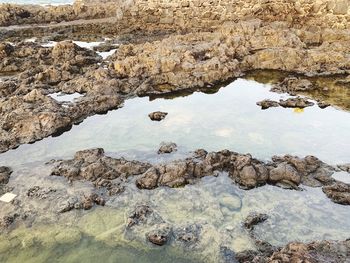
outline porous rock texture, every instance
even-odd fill
[[[18,36],[43,36],[57,38],[76,36],[83,37],[96,36],[101,38],[103,34],[110,34],[121,43],[116,52],[105,61],[92,50],[81,48],[71,42],[66,41],[60,42],[53,47],[44,47],[37,43],[20,42],[15,45],[4,40],[0,45],[0,75],[10,75],[0,82],[0,153],[25,143],[32,142],[68,129],[88,116],[120,107],[124,100],[136,96],[148,96],[182,90],[202,88],[243,75],[253,70],[277,70],[311,76],[343,74],[345,79],[349,74],[350,64],[349,1],[310,0],[288,1],[284,0],[268,1],[209,1],[205,0],[189,1],[182,0],[170,1],[153,0],[107,1],[97,2],[84,0],[70,5],[52,7],[1,5],[0,25],[35,23],[46,23],[84,19],[93,19],[90,21],[76,21],[60,24],[0,29],[0,40],[11,36],[18,40]],[[54,92],[72,93],[77,92],[86,94],[68,107],[44,96]],[[309,88],[308,79],[303,82],[298,79],[280,83],[280,87],[294,87],[294,92]]]
[[[197,150],[192,156],[182,160],[177,160],[169,162],[151,165],[151,164],[134,161],[128,161],[124,159],[115,159],[110,157],[106,157],[102,149],[94,149],[77,152],[73,160],[59,161],[55,166],[51,175],[63,176],[71,180],[75,180],[84,179],[98,184],[102,179],[108,186],[113,185],[113,180],[122,177],[137,176],[136,185],[141,189],[153,189],[160,186],[179,187],[192,183],[205,176],[210,176],[215,175],[220,172],[227,172],[234,182],[244,189],[250,189],[261,186],[266,184],[270,184],[290,189],[299,189],[300,184],[312,187],[323,187],[326,194],[332,201],[346,205],[348,205],[350,190],[349,186],[345,184],[341,189],[334,186],[341,183],[331,177],[335,169],[313,156],[307,156],[303,158],[288,155],[284,156],[274,156],[271,162],[266,163],[253,158],[250,154],[241,154],[227,150],[209,153],[203,150]]]

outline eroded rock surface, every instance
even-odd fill
[[[9,182],[10,176],[12,172],[12,169],[10,167],[2,166],[0,168],[0,184],[7,184]]]
[[[177,160],[165,163],[151,165],[151,164],[134,161],[128,161],[122,158],[116,159],[106,156],[101,148],[77,152],[73,160],[60,161],[56,164],[52,172],[52,175],[64,176],[70,180],[76,180],[83,179],[89,181],[94,182],[95,186],[106,187],[110,190],[122,184],[122,178],[127,178],[131,176],[137,176],[136,185],[141,189],[153,189],[160,186],[177,187],[192,183],[205,176],[210,176],[215,175],[220,172],[227,172],[234,182],[244,189],[250,189],[261,186],[266,184],[270,184],[289,189],[299,189],[301,185],[313,187],[331,187],[333,183],[339,183],[330,176],[334,173],[335,168],[324,163],[312,155],[304,158],[289,155],[281,156],[274,156],[271,162],[263,162],[253,158],[250,154],[241,154],[227,150],[209,153],[204,150],[197,150],[192,156],[182,160]],[[338,188],[342,196],[347,196],[350,189],[346,188]],[[335,195],[334,189],[331,188],[332,193]]]
[[[149,114],[149,118],[153,121],[161,121],[169,114],[165,112],[156,111],[158,112],[154,112]]]
[[[344,205],[350,205],[350,185],[345,183],[339,182],[334,183],[334,184],[326,186],[323,187],[323,191],[333,202],[338,203]]]
[[[177,145],[175,143],[169,142],[162,142],[158,151],[158,154],[167,154],[171,153],[175,151],[177,151]]]

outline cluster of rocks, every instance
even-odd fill
[[[10,78],[0,83],[0,111],[1,115],[0,120],[0,153],[16,147],[21,144],[35,141],[65,130],[75,123],[81,122],[84,118],[97,113],[103,113],[111,109],[116,109],[122,104],[123,100],[117,91],[113,90],[112,82],[104,82],[103,86],[96,83],[92,87],[84,84],[76,85],[75,78],[82,75],[91,70],[97,76],[101,75],[99,71],[95,72],[101,59],[94,51],[80,47],[69,41],[65,41],[56,44],[53,48],[44,48],[35,43],[24,43],[8,49],[8,44],[4,45],[1,55],[5,58],[1,61],[0,73],[21,71],[17,78]],[[69,105],[57,101],[46,95],[59,91],[70,93],[78,92],[86,94],[76,102]],[[74,83],[69,84],[74,78]],[[86,77],[83,83],[87,83]]]
[[[306,244],[299,242],[292,242],[283,247],[277,248],[270,253],[263,253],[260,251],[244,251],[233,255],[225,262],[235,262],[246,263],[251,262],[272,263],[281,262],[285,263],[290,262],[321,262],[340,263],[347,262],[349,257],[350,245],[350,240],[343,241],[317,241]]]
[[[320,260],[328,262],[345,262],[350,255],[350,240],[342,241],[317,241],[307,244],[299,242],[292,242],[283,247],[279,247],[273,246],[267,242],[258,239],[255,235],[254,230],[255,226],[268,220],[268,214],[252,213],[242,223],[243,227],[247,230],[255,245],[256,250],[246,250],[236,253],[226,246],[221,246],[220,250],[223,262],[231,263],[236,262],[244,263],[251,262],[260,262],[264,263],[273,262],[319,262]],[[146,240],[154,245],[159,246],[169,245],[173,242],[184,246],[187,248],[194,248],[201,239],[202,232],[202,228],[200,224],[191,224],[180,226],[175,226],[167,222],[148,204],[141,203],[135,206],[128,215],[126,226],[126,236],[131,238],[134,231],[139,228],[152,229],[146,231],[145,236]]]
[[[198,224],[191,224],[180,226],[175,226],[167,222],[155,211],[147,204],[139,204],[129,213],[126,225],[127,235],[131,235],[134,229],[138,227],[144,228],[146,227],[152,229],[145,234],[148,241],[153,244],[158,246],[162,246],[170,242],[175,242],[183,245],[187,247],[194,246],[199,240],[201,232],[201,226]]]
[[[268,70],[275,69],[311,75],[328,74],[349,74],[349,43],[348,32],[344,30],[329,30],[326,35],[323,29],[291,28],[286,22],[275,22],[267,23],[262,20],[250,20],[224,23],[211,32],[196,32],[178,35],[164,36],[162,40],[155,40],[144,43],[121,45],[116,52],[105,61],[92,50],[81,48],[71,42],[61,42],[52,47],[43,47],[36,43],[20,43],[16,46],[6,43],[0,44],[0,74],[20,72],[17,76],[8,78],[0,83],[1,105],[0,153],[26,143],[32,142],[68,129],[72,125],[81,121],[88,116],[120,107],[125,99],[140,95],[164,94],[176,91],[201,88],[245,74],[245,72],[258,69]],[[78,101],[67,107],[45,96],[54,92],[76,93],[85,93]],[[281,90],[287,89],[289,93],[297,92],[315,88],[306,80],[290,78],[279,85]],[[285,107],[309,107],[312,103],[298,98],[277,102]],[[166,116],[162,113],[153,113],[150,119],[161,120]],[[266,101],[263,107],[278,104]],[[326,104],[319,105],[326,108]]]
[[[170,2],[159,0],[145,1],[147,0],[134,0],[128,1],[114,0],[102,1],[78,0],[72,5],[42,7],[38,6],[1,5],[0,25],[5,26],[12,24],[37,23],[42,23],[66,21],[82,19],[90,19],[110,17],[114,17],[117,23],[123,25],[128,24],[132,27],[151,28],[164,28],[171,27],[179,30],[191,28],[198,29],[209,28],[214,28],[227,21],[232,21],[236,19],[243,19],[247,17],[254,17],[262,19],[267,22],[283,20],[288,22],[291,25],[300,25],[338,27],[345,28],[349,23],[347,18],[349,13],[349,3],[345,1],[322,0],[318,1],[301,0],[293,1],[282,0],[274,2],[268,2],[261,0],[237,1],[233,2],[228,0],[209,2],[207,0],[189,1],[178,0]]]
[[[280,157],[275,155],[270,162],[266,163],[253,158],[250,154],[241,154],[227,150],[209,153],[204,150],[197,150],[192,157],[187,158],[183,160],[177,160],[166,163],[150,165],[152,164],[133,161],[128,161],[122,158],[116,159],[106,156],[101,148],[77,152],[73,160],[60,161],[56,164],[51,175],[63,176],[71,180],[75,180],[82,179],[93,182],[97,185],[102,181],[107,183],[105,185],[110,189],[116,186],[113,180],[126,178],[130,176],[137,176],[136,185],[141,189],[153,189],[160,186],[179,187],[192,183],[205,176],[210,176],[215,175],[220,172],[227,172],[234,182],[239,185],[242,189],[250,189],[267,184],[271,184],[288,189],[299,189],[300,185],[304,185],[312,187],[323,187],[323,190],[330,199],[335,202],[346,205],[350,204],[350,189],[349,185],[339,182],[332,178],[335,168],[324,163],[312,155],[302,158],[288,155]]]
[[[282,100],[282,98],[279,102],[271,100],[264,100],[256,103],[259,107],[260,105],[263,110],[273,107],[277,107],[281,106],[285,108],[303,108],[310,107],[314,105],[314,103],[305,98],[299,97],[295,97],[297,98],[289,98],[285,100]]]
[[[250,70],[280,70],[305,74],[335,74],[348,73],[349,66],[347,33],[343,31],[337,32],[337,38],[345,40],[335,41],[330,34],[319,39],[320,45],[312,48],[307,47],[309,39],[305,37],[316,33],[307,30],[303,31],[303,35],[298,31],[291,29],[284,23],[275,23],[265,24],[260,20],[243,21],[226,23],[213,32],[202,32],[171,36],[159,41],[148,43],[124,45],[120,47],[114,56],[114,69],[119,78],[141,78],[146,79],[137,90],[137,94],[142,95],[171,92],[175,90],[199,87],[236,77]]]
[[[151,166],[150,164],[133,161],[128,161],[122,158],[120,160],[105,156],[103,149],[94,149],[92,150],[80,151],[75,154],[74,159],[65,161],[58,161],[53,169],[51,174],[55,176],[65,176],[69,181],[80,180],[86,180],[94,183],[97,188],[107,188],[110,195],[116,194],[121,192],[124,190],[123,185],[124,180],[131,176],[142,174],[148,170]]]

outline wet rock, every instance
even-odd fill
[[[301,181],[301,177],[298,173],[296,169],[290,165],[286,163],[281,163],[275,168],[271,170],[270,171],[269,180],[275,183],[283,181],[288,181],[293,183],[297,185],[299,185]]]
[[[68,212],[75,208],[76,206],[78,209],[79,205],[79,202],[77,197],[71,197],[69,198],[58,205],[57,213],[63,213]]]
[[[41,199],[46,199],[52,193],[56,192],[56,190],[50,187],[46,188],[44,188],[39,186],[35,186],[28,189],[27,193],[26,193],[28,197],[33,197]]]
[[[337,182],[331,185],[325,186],[322,189],[323,191],[327,196],[329,198],[334,202],[339,204],[346,205],[350,205],[350,185],[345,183],[339,182]]]
[[[177,151],[177,145],[175,143],[169,142],[162,142],[158,151],[158,154],[167,154],[171,153],[175,151]]]
[[[246,250],[236,253],[235,258],[237,261],[238,262],[242,263],[255,262],[264,262],[267,260],[262,257],[264,256],[260,256],[258,251],[252,250]]]
[[[128,228],[132,228],[133,226],[140,225],[154,225],[162,223],[164,223],[162,218],[148,205],[144,204],[138,204],[134,209],[129,215],[126,224]]]
[[[7,228],[11,226],[20,215],[17,213],[12,213],[14,214],[9,214],[4,216],[0,221],[0,227],[5,228]]]
[[[279,107],[279,103],[278,102],[266,99],[267,100],[265,100],[258,102],[257,103],[258,106],[261,106],[261,109],[264,110],[265,110],[272,107]]]
[[[201,232],[202,229],[200,225],[194,224],[190,225],[186,225],[188,226],[178,228],[174,230],[174,235],[177,241],[185,245],[186,246],[194,246],[199,240]]]
[[[12,169],[10,167],[2,166],[0,168],[0,184],[7,184],[9,182],[10,176],[12,173]]]
[[[221,246],[220,249],[220,253],[224,263],[238,263],[235,252],[233,251],[229,248],[225,246]]]
[[[331,104],[324,102],[321,101],[319,102],[318,103],[319,108],[324,109],[330,106],[331,106]]]
[[[148,115],[151,120],[154,121],[161,121],[169,114],[165,112],[156,111],[158,112],[149,113],[151,114]]]
[[[309,107],[314,105],[314,103],[309,101],[305,98],[299,97],[295,98],[290,98],[285,100],[281,100],[279,101],[279,105],[285,108],[304,108]]]
[[[350,164],[345,164],[343,165],[337,165],[339,166],[337,167],[343,171],[350,173]]]
[[[104,179],[111,180],[116,179],[122,176],[127,177],[129,176],[142,174],[150,168],[150,164],[133,161],[128,161],[122,158],[120,159],[115,159],[105,156],[103,149],[97,148],[99,149],[94,149],[77,152],[72,160],[62,161],[57,164],[53,169],[51,175],[63,176],[71,180],[75,180],[84,179],[93,182],[97,180]]]
[[[264,222],[268,219],[268,215],[259,213],[252,213],[245,219],[244,223],[244,227],[249,230],[252,231],[256,225],[257,225]]]
[[[296,243],[298,242],[291,243],[286,246],[273,254],[268,260],[268,262],[327,262],[332,263],[343,262],[347,262],[349,256],[350,244],[350,240],[345,241],[325,241],[313,242],[308,244]]]
[[[105,204],[105,202],[104,198],[95,193],[92,194],[88,196],[84,196],[83,200],[81,202],[81,207],[85,210],[90,210],[94,205],[95,204],[102,206],[106,205]]]
[[[259,161],[255,159],[250,155],[242,155],[234,153],[232,157],[233,157],[232,163],[232,167],[229,170],[229,174],[233,179],[236,183],[238,183],[241,188],[246,189],[250,189],[266,184],[268,177],[268,171],[264,164]]]
[[[146,234],[147,240],[152,243],[158,246],[162,246],[166,244],[170,239],[171,235],[171,227],[168,225],[167,224],[163,225],[157,226],[155,230],[153,230]]]
[[[141,189],[153,189],[157,187],[158,185],[159,174],[158,170],[154,167],[152,167],[137,179],[136,182],[137,187]]]
[[[203,150],[196,151],[193,156],[182,160],[177,160],[159,164],[152,165],[135,161],[128,161],[122,158],[116,159],[105,156],[103,149],[92,149],[78,152],[72,160],[60,161],[56,163],[51,175],[64,176],[70,180],[87,180],[93,182],[95,186],[99,188],[104,187],[112,193],[113,191],[120,192],[124,191],[123,181],[132,176],[137,176],[136,183],[137,187],[141,189],[153,189],[160,186],[179,187],[192,183],[201,178],[207,176],[215,176],[222,172],[227,172],[234,182],[238,184],[240,188],[248,190],[269,183],[283,188],[299,190],[299,185],[301,184],[313,187],[319,187],[330,185],[336,181],[330,176],[334,173],[335,168],[324,163],[312,155],[304,158],[289,155],[281,156],[274,156],[271,162],[266,163],[253,158],[250,154],[241,154],[225,150],[218,152],[213,152],[209,153]],[[119,179],[119,183],[114,181]]]

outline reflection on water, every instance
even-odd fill
[[[98,259],[103,262],[188,262],[195,257],[200,262],[220,262],[220,246],[228,247],[236,252],[248,249],[254,249],[254,245],[248,233],[242,226],[242,222],[251,212],[267,213],[270,218],[262,224],[257,226],[255,231],[258,237],[275,245],[283,245],[294,240],[307,242],[312,240],[329,239],[347,239],[350,227],[350,210],[345,206],[334,204],[323,194],[321,189],[304,188],[304,191],[288,191],[274,186],[266,186],[248,191],[240,190],[227,175],[223,174],[217,177],[205,177],[196,184],[174,189],[163,187],[150,191],[137,189],[134,183],[130,182],[125,192],[109,201],[106,207],[99,207],[84,214],[82,218],[66,217],[60,220],[54,225],[37,225],[30,229],[22,228],[16,229],[8,235],[0,237],[0,261],[8,263],[21,262],[94,262]],[[197,223],[201,226],[201,233],[196,246],[189,248],[178,243],[172,238],[167,245],[161,248],[146,242],[145,235],[154,227],[146,225],[134,228],[133,234],[125,234],[126,217],[137,203],[149,204],[174,229]]]
[[[0,155],[0,164],[14,165],[29,162],[73,155],[78,150],[94,147],[103,147],[107,152],[134,151],[155,151],[161,141],[172,141],[178,144],[180,148],[190,151],[200,148],[211,150],[217,150],[228,149],[244,153],[248,152],[261,159],[268,159],[275,154],[292,154],[302,156],[312,154],[329,163],[348,163],[350,154],[350,131],[349,113],[331,107],[322,110],[316,106],[307,108],[302,112],[296,112],[292,109],[274,108],[263,112],[255,103],[260,100],[286,98],[286,94],[277,94],[269,91],[270,86],[252,81],[239,79],[213,94],[195,93],[189,96],[167,99],[155,99],[151,101],[146,98],[137,98],[126,101],[123,108],[110,112],[106,115],[97,115],[86,119],[83,123],[58,137],[45,139],[32,145],[23,145],[16,149]],[[151,122],[147,115],[151,112],[158,110],[170,113],[163,122]]]
[[[350,80],[345,76],[339,75],[341,76],[329,77],[313,77],[307,78],[313,85],[317,87],[315,90],[309,92],[299,93],[308,96],[316,100],[319,100],[330,104],[345,110],[350,111]],[[246,76],[248,80],[249,79],[254,80],[260,83],[269,84],[276,84],[280,82],[290,74],[277,71],[255,71],[250,73]]]
[[[332,177],[338,181],[344,182],[345,183],[350,184],[350,173],[344,172],[346,171],[340,171],[342,172],[338,172],[334,173]]]
[[[55,100],[59,102],[72,102],[85,95],[78,93],[67,94],[59,92],[57,93],[50,94],[47,96],[49,96]]]

